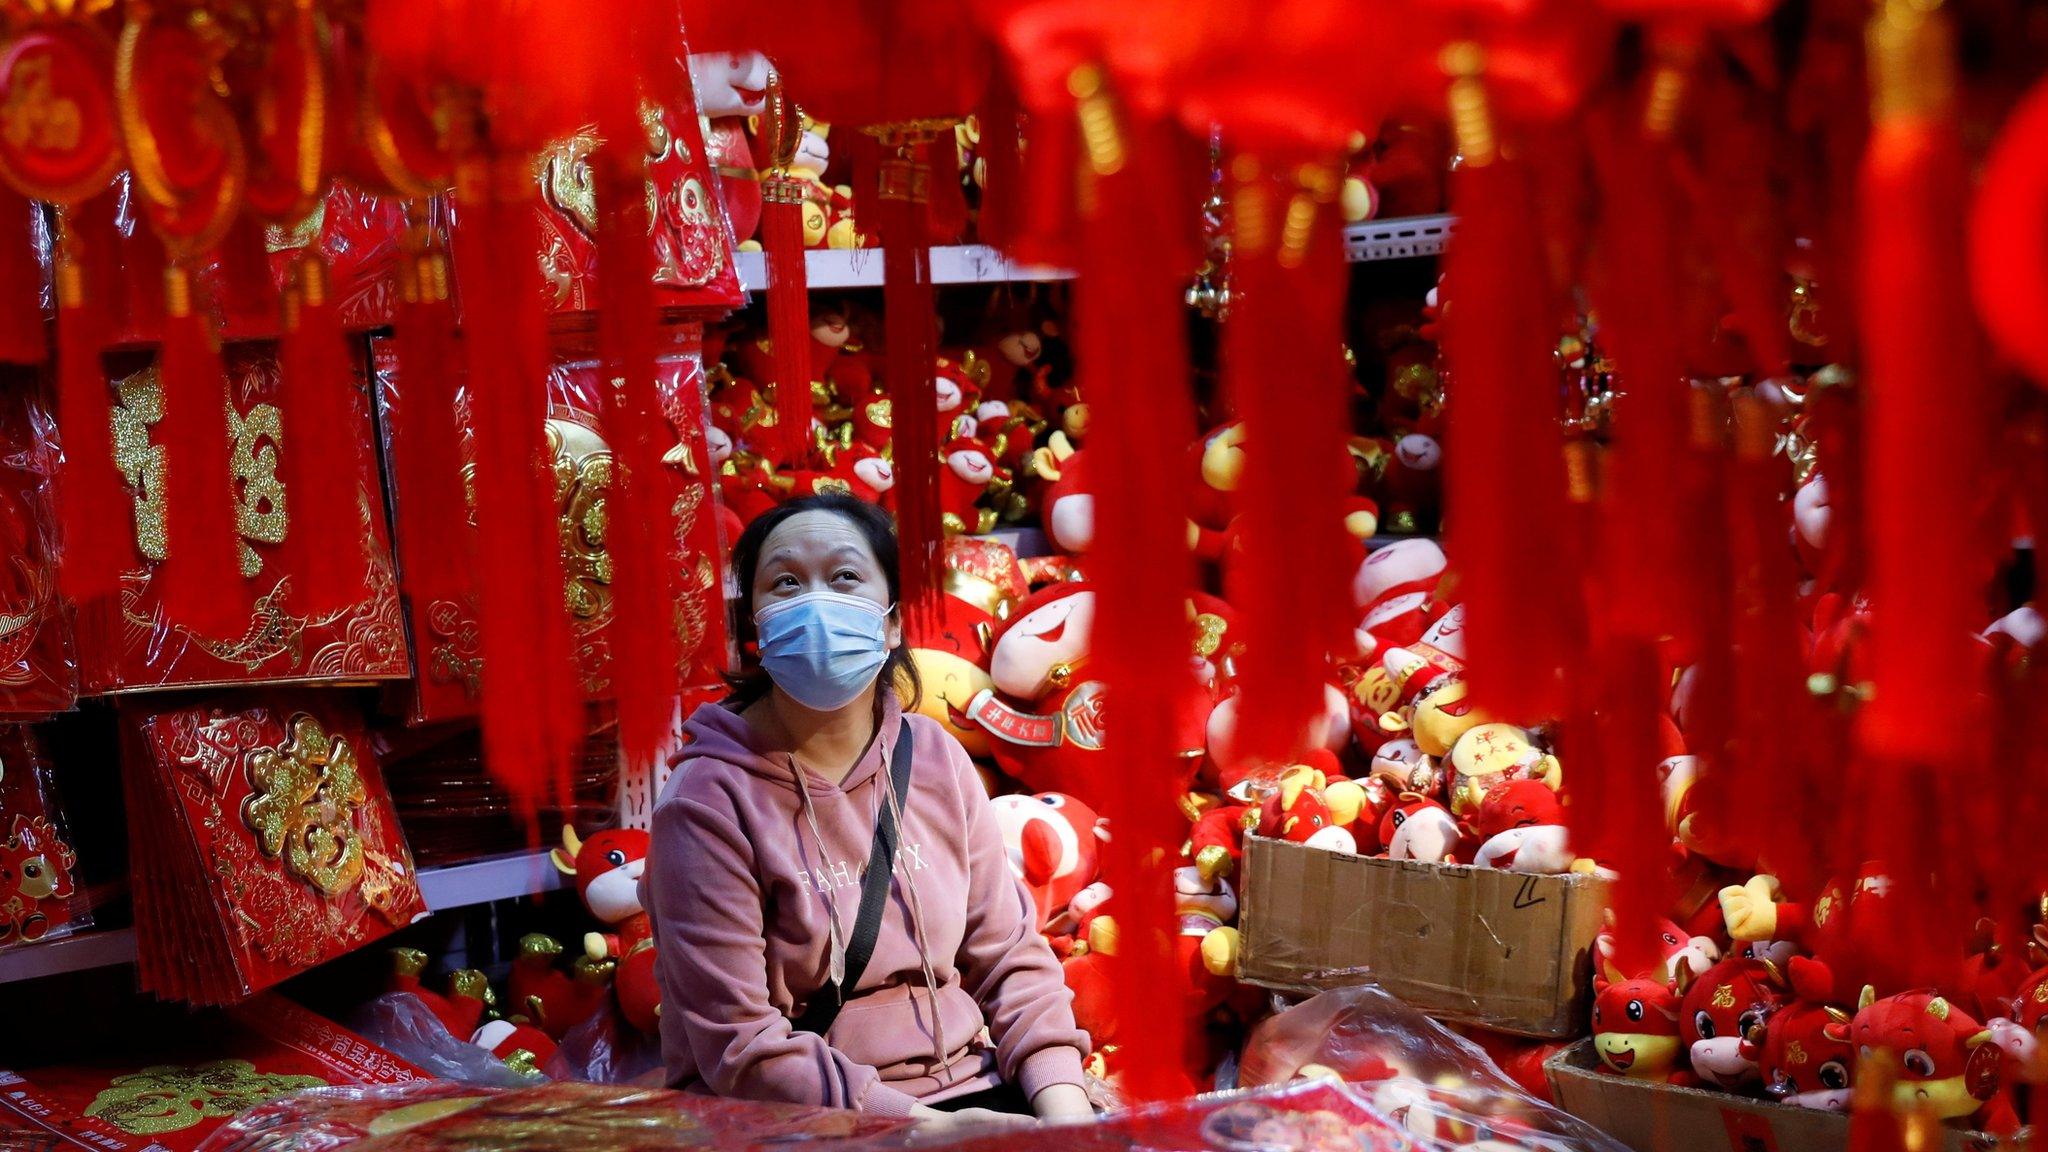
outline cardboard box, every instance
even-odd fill
[[[1825,1112],[1711,1090],[1679,1087],[1604,1073],[1588,1039],[1559,1052],[1544,1065],[1557,1106],[1600,1129],[1636,1152],[1843,1152],[1848,1146],[1850,1118],[1844,1113]],[[1942,1152],[1983,1152],[1996,1146],[1997,1140],[1988,1134],[1947,1127],[1943,1128]],[[2030,1147],[2032,1141],[2024,1139],[2007,1147]]]
[[[1608,900],[1610,881],[1591,875],[1525,875],[1492,869],[1367,858],[1253,837],[1246,844],[1240,899],[1240,980],[1279,990],[1308,990],[1374,981],[1432,1016],[1528,1036],[1558,1039],[1584,1033],[1590,1010],[1591,952]]]

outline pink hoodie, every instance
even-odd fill
[[[884,1115],[904,1115],[912,1107],[1015,1081],[1029,1098],[1051,1083],[1080,1083],[1087,1036],[1076,1027],[1059,963],[1033,926],[1028,893],[1012,871],[984,787],[961,746],[935,722],[915,714],[905,717],[890,697],[878,739],[839,786],[810,773],[803,789],[788,751],[765,746],[738,714],[718,705],[702,705],[684,726],[694,744],[656,806],[642,899],[653,920],[662,998],[661,1039],[670,1084],[720,1095],[856,1108]],[[872,959],[826,1037],[793,1031],[789,1020],[828,979],[834,906],[843,943],[851,939],[879,805],[887,802],[886,758],[898,738],[915,742],[892,890]]]

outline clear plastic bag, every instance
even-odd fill
[[[1241,1059],[1238,1082],[1248,1087],[1285,1084],[1302,1078],[1330,1076],[1342,1080],[1425,1149],[1455,1149],[1479,1145],[1492,1152],[1516,1148],[1594,1152],[1622,1152],[1622,1146],[1590,1126],[1525,1092],[1479,1048],[1377,986],[1361,986],[1322,993],[1266,1019],[1254,1030]]]
[[[644,1034],[627,1024],[620,1016],[613,1000],[608,996],[598,1009],[562,1037],[556,1051],[541,1070],[554,1079],[646,1087],[662,1087],[666,1081],[658,1036]]]
[[[409,992],[390,992],[365,1003],[348,1022],[357,1033],[440,1080],[471,1086],[514,1087],[547,1082],[548,1076],[518,1071],[485,1049],[451,1034],[424,1001]]]

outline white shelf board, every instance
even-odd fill
[[[519,852],[420,871],[419,885],[429,911],[437,912],[537,894],[565,887],[568,881],[549,861],[547,852]],[[133,928],[104,931],[88,930],[59,940],[0,949],[0,985],[73,971],[133,963],[137,954],[136,934]]]
[[[980,245],[956,245],[931,248],[931,273],[934,284],[947,285],[1072,279],[1071,270],[1014,263],[992,248]],[[883,285],[883,252],[879,249],[831,249],[806,251],[806,272],[810,289],[872,288]],[[765,255],[756,250],[737,253],[737,265],[743,287],[752,293],[766,288]]]
[[[1367,221],[1344,228],[1344,239],[1347,262],[1353,263],[1439,255],[1453,230],[1455,218],[1449,214]]]
[[[87,930],[58,940],[15,946],[0,951],[0,984],[32,979],[64,972],[120,965],[133,962],[136,957],[136,936],[132,927],[109,931]]]
[[[429,911],[439,911],[495,901],[528,896],[565,887],[567,878],[550,863],[547,851],[513,853],[420,871],[419,885]]]

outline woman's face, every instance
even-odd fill
[[[763,542],[760,561],[753,582],[753,610],[756,614],[773,603],[816,592],[830,591],[865,599],[885,608],[893,607],[887,580],[878,559],[862,532],[844,517],[827,511],[801,512],[777,525]],[[887,640],[891,649],[901,645],[900,619],[891,611]]]

